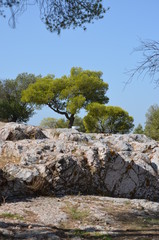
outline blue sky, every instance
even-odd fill
[[[140,55],[136,53],[132,53],[133,49],[139,45],[139,39],[151,39],[158,40],[157,24],[159,20],[159,13],[158,15],[159,4],[159,0],[128,0],[110,0],[105,2],[105,7],[109,6],[110,10],[106,14],[104,19],[97,21],[91,25],[87,25],[87,31],[80,29],[62,31],[60,37],[55,33],[51,33],[46,29],[44,24],[40,20],[38,10],[34,7],[29,7],[27,11],[17,19],[16,29],[10,28],[6,19],[0,18],[1,33],[0,44],[0,79],[14,78],[20,73],[26,72],[44,76],[48,74],[54,74],[57,78],[65,74],[68,75],[71,67],[81,67],[84,69],[103,71],[103,80],[110,85],[107,94],[110,100],[108,105],[119,106],[129,112],[134,118],[135,126],[139,123],[144,125],[145,121],[145,114],[147,110],[152,104],[159,103],[159,89],[152,84],[149,78],[143,80],[134,79],[123,91],[124,84],[128,79],[128,75],[125,74],[126,71],[134,67],[141,59]],[[44,117],[62,117],[45,107],[39,111],[30,119],[29,124],[38,125]]]

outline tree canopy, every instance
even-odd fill
[[[119,107],[113,106],[106,106],[102,104],[98,103],[92,103],[87,106],[88,115],[84,117],[84,125],[87,131],[87,132],[104,133],[121,133],[121,134],[130,132],[134,126],[133,121],[133,117],[129,116],[129,115],[126,111]]]
[[[147,112],[146,115],[146,120],[144,133],[149,137],[153,138],[153,139],[158,141],[159,139],[159,106],[157,104],[150,106],[150,107]]]
[[[36,81],[36,77],[32,74],[22,73],[24,74],[19,74],[15,80],[9,79],[2,81],[0,81],[0,121],[5,121],[12,122],[10,121],[17,122],[27,122],[29,119],[34,113],[34,108],[30,104],[22,102],[21,99],[21,92],[28,87],[28,85],[35,82]]]
[[[72,127],[74,122],[75,116],[79,113],[80,109],[84,108],[85,109],[87,105],[93,102],[98,102],[104,104],[108,102],[108,97],[106,96],[106,92],[108,89],[108,84],[104,82],[101,78],[102,76],[102,72],[91,71],[89,70],[84,70],[81,68],[72,68],[69,76],[64,76],[60,78],[56,78],[52,75],[49,75],[43,78],[38,79],[35,83],[30,85],[27,89],[23,91],[22,96],[22,101],[33,104],[37,106],[46,105],[50,108],[55,112],[60,114],[66,117],[69,122],[69,127]]]
[[[89,23],[93,23],[94,20],[97,20],[103,17],[106,10],[103,6],[102,0],[35,0],[37,1],[29,0],[31,1],[23,0],[0,0],[0,15],[5,16],[8,8],[11,12],[10,25],[15,28],[16,21],[16,17],[20,14],[27,10],[27,8],[33,5],[37,5],[40,11],[40,17],[42,21],[46,26],[49,31],[54,32],[60,33],[61,29],[81,27],[86,30],[86,26],[85,24]]]

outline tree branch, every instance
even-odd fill
[[[62,111],[57,108],[53,108],[51,104],[50,103],[46,104],[49,105],[47,106],[53,110],[53,111],[62,115],[66,115],[65,116],[69,121],[70,119],[70,118],[67,112]]]
[[[48,30],[54,32],[60,33],[61,29],[66,29],[79,27],[83,27],[84,31],[86,29],[85,24],[93,22],[93,20],[97,20],[103,17],[106,11],[102,4],[102,0],[29,0],[31,1],[25,0],[0,0],[0,15],[4,15],[6,8],[11,8],[11,17],[9,20],[10,25],[13,27],[15,26],[15,18],[18,14],[22,14],[26,10],[28,6],[32,5],[36,5],[39,7],[41,20],[45,23]]]
[[[155,84],[157,87],[159,84],[159,41],[156,41],[151,40],[147,41],[141,41],[141,45],[133,51],[135,52],[139,52],[142,54],[143,60],[139,62],[137,66],[126,73],[130,75],[130,76],[127,82],[126,81],[126,85],[130,83],[135,77],[139,78],[142,76],[143,76],[143,80],[147,74]]]

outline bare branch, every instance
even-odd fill
[[[149,40],[145,41],[141,41],[141,44],[138,48],[134,49],[134,52],[140,52],[142,55],[142,59],[137,65],[134,69],[132,69],[126,73],[130,76],[126,84],[130,83],[135,77],[140,78],[142,77],[144,79],[147,74],[150,78],[155,84],[157,87],[159,84],[159,41]]]

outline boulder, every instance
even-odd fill
[[[1,128],[0,129],[0,139],[6,141],[4,140],[15,141],[25,139],[40,139],[47,138],[40,128],[31,126],[28,126],[24,124],[13,123],[11,122],[12,123],[7,123]]]
[[[20,195],[32,193],[55,196],[53,195],[78,194],[92,194],[106,196],[130,198],[143,198],[155,201],[159,200],[159,146],[158,142],[148,138],[144,135],[132,134],[126,134],[122,135],[118,134],[111,135],[105,134],[87,134],[81,133],[75,130],[50,130],[44,134],[42,130],[36,127],[28,126],[19,124],[14,126],[13,124],[7,125],[0,132],[0,136],[3,140],[0,145],[1,159],[6,159],[6,163],[2,170],[6,175],[6,179],[12,179],[12,191],[10,188],[10,193],[4,189],[1,192],[2,195],[17,195],[18,191]],[[15,134],[13,139],[8,137],[3,133],[7,132],[7,127],[10,129],[19,129],[18,131],[24,133],[22,139]],[[40,131],[38,137],[29,137],[30,128],[32,132]],[[25,133],[27,137],[23,137]]]

